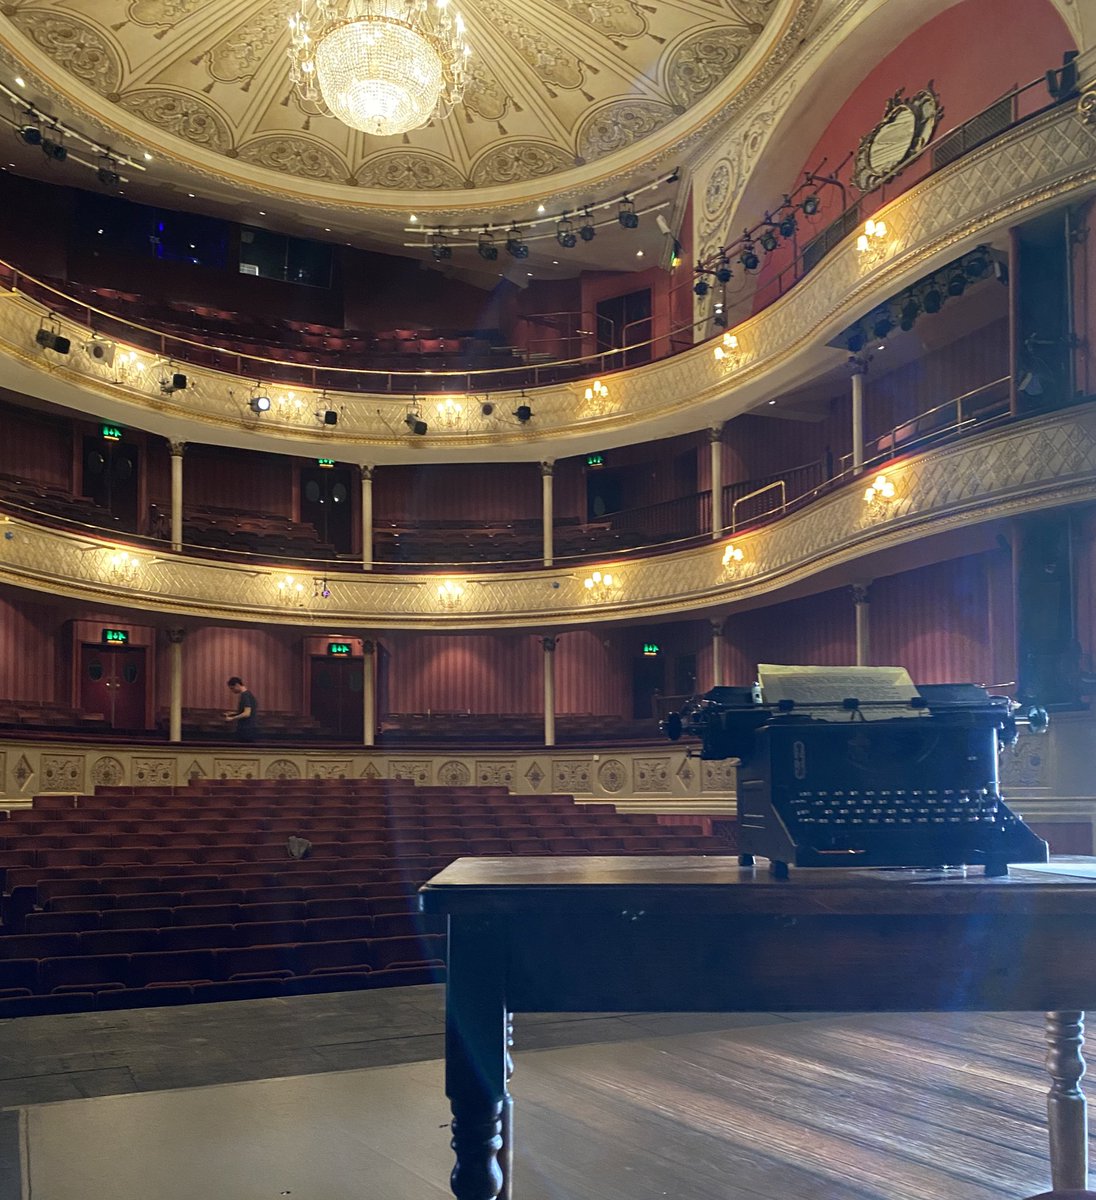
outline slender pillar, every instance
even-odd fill
[[[713,540],[717,540],[722,536],[724,527],[723,512],[723,445],[722,441],[723,425],[716,425],[709,428],[711,497],[711,535]]]
[[[169,443],[171,458],[171,547],[174,552],[181,552],[183,539],[183,459],[186,446],[186,442],[173,440]]]
[[[1052,1081],[1047,1099],[1052,1183],[1056,1192],[1080,1192],[1088,1187],[1088,1129],[1086,1099],[1080,1082],[1085,1073],[1084,1048],[1084,1013],[1080,1011],[1046,1012],[1045,1034],[1047,1048],[1046,1065]]]
[[[362,565],[364,570],[372,570],[374,563],[373,475],[374,469],[370,464],[360,466],[361,484]]]
[[[553,565],[554,557],[554,496],[553,492],[554,460],[546,460],[540,463],[542,482],[543,566],[548,567]]]
[[[864,466],[864,382],[870,358],[864,355],[857,355],[850,358],[852,409],[851,417],[852,429],[852,465],[854,474],[861,474]]]
[[[546,747],[554,746],[556,737],[555,724],[555,686],[554,657],[557,646],[558,638],[545,636],[542,640],[544,655],[543,677],[544,695],[544,743]]]
[[[856,654],[855,665],[860,666],[871,665],[870,632],[870,609],[869,584],[855,584],[850,589],[854,605],[855,617],[855,636]]]
[[[362,642],[363,648],[363,744],[368,747],[375,746],[376,710],[375,642],[367,639]]]
[[[724,625],[722,620],[714,620],[710,622],[712,633],[712,687],[724,686],[723,672],[723,639]]]
[[[185,630],[181,628],[170,628],[166,631],[170,646],[170,697],[169,720],[169,742],[180,743],[182,738],[182,653]]]

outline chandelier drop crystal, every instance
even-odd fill
[[[290,19],[290,80],[308,110],[332,115],[353,129],[377,136],[389,136],[422,127],[436,115],[444,118],[460,100],[465,90],[469,52],[463,18],[444,0],[317,0],[306,2]]]

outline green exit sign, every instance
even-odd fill
[[[328,644],[327,651],[328,655],[339,657],[347,657],[352,655],[352,649],[350,644],[342,642],[333,642]]]
[[[334,460],[325,458],[317,458],[317,465],[321,468],[331,469],[335,466]]]
[[[660,653],[660,646],[656,643],[643,643],[643,655],[647,657],[657,657]]]
[[[122,437],[122,432],[121,428],[112,425],[104,424],[101,427],[101,435],[105,440],[114,441],[121,441]]]
[[[587,455],[586,460],[586,465],[588,469],[595,469],[602,468],[605,463],[604,453],[595,453]]]
[[[129,630],[104,628],[102,631],[102,643],[107,644],[124,645],[129,643]]]

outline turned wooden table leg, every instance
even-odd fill
[[[503,1169],[499,1159],[510,1099],[506,1088],[506,1061],[507,1015],[504,1004],[502,967],[495,947],[499,942],[488,921],[450,917],[449,926],[446,1004],[446,1091],[453,1115],[451,1144],[457,1158],[449,1181],[456,1200],[497,1200],[504,1187]]]
[[[513,1015],[508,1013],[506,1020],[506,1041],[505,1070],[507,1087],[503,1110],[502,1148],[499,1158],[503,1179],[503,1186],[500,1192],[500,1200],[512,1200],[513,1188],[514,1136],[513,1111],[513,1101],[509,1089],[509,1082],[513,1073],[512,1049],[513,1045]]]
[[[1084,1013],[1079,1011],[1047,1012],[1045,1031],[1047,1050],[1046,1065],[1052,1080],[1047,1101],[1052,1184],[1056,1191],[1085,1190],[1088,1182],[1088,1144],[1086,1099],[1079,1083],[1086,1071],[1082,1053],[1084,1038]]]

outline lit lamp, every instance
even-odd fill
[[[108,562],[108,574],[111,583],[121,586],[130,586],[135,582],[140,566],[140,560],[127,552],[123,551],[112,555]]]
[[[436,419],[439,425],[444,428],[454,428],[460,423],[463,413],[463,405],[450,396],[438,405]]]
[[[279,603],[285,606],[303,606],[305,595],[304,584],[290,575],[287,575],[277,583],[277,596]]]
[[[289,19],[290,80],[307,111],[334,116],[352,129],[378,136],[393,136],[424,126],[436,116],[443,117],[461,100],[466,86],[468,49],[463,18],[444,0],[306,0]]]
[[[857,237],[857,249],[863,264],[868,267],[876,265],[886,253],[887,245],[887,227],[884,221],[870,218],[865,222],[864,231]]]
[[[601,380],[595,380],[592,384],[586,387],[584,395],[585,401],[603,400],[608,398],[609,392],[607,387]]]
[[[583,585],[588,599],[604,600],[610,599],[612,595],[620,586],[620,582],[618,578],[607,572],[593,571],[591,575],[585,578]]]
[[[739,343],[737,336],[732,333],[724,333],[720,342],[715,347],[713,353],[715,360],[729,367],[736,367],[740,364]]]
[[[722,565],[724,569],[730,569],[742,561],[744,557],[744,553],[742,549],[732,544],[728,544],[725,548],[722,559]]]
[[[438,601],[441,607],[448,611],[458,608],[462,603],[464,592],[464,585],[452,580],[446,580],[437,586]]]
[[[896,494],[895,484],[884,474],[879,474],[865,490],[863,499],[866,506],[866,514],[869,519],[879,519],[885,516],[888,512]]]

